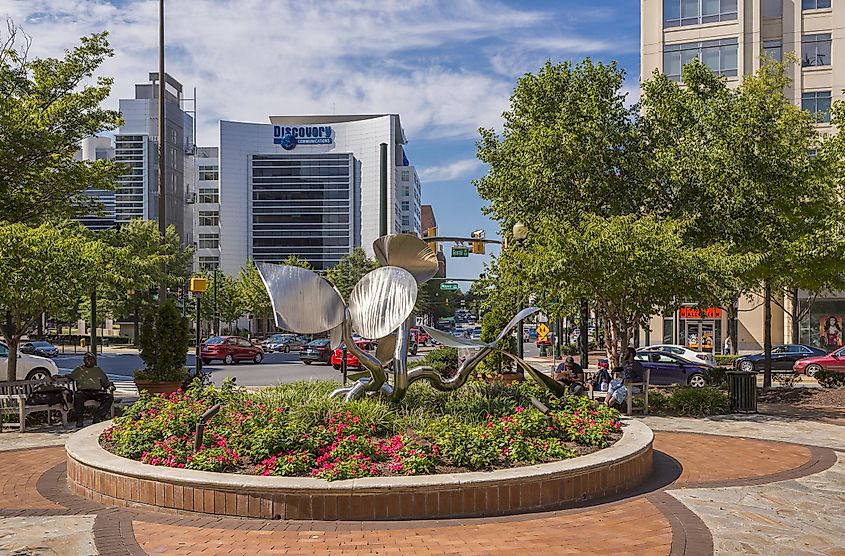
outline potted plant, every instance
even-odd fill
[[[139,354],[147,367],[134,371],[135,383],[139,391],[145,390],[153,394],[159,393],[167,395],[181,387],[188,377],[185,361],[189,343],[189,326],[187,318],[182,317],[179,310],[172,301],[169,300],[159,307],[148,311],[140,328],[139,341]]]

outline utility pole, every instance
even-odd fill
[[[163,242],[166,231],[166,204],[165,157],[166,153],[165,142],[165,67],[164,0],[159,0],[159,61],[158,84],[158,170],[157,174],[158,186],[158,220],[160,236]],[[167,297],[167,286],[163,276],[159,287],[159,305],[163,305]],[[163,275],[165,270],[164,264],[162,266]]]
[[[91,311],[91,315],[90,344],[90,352],[94,355],[96,363],[97,351],[97,313],[96,309],[97,303],[97,295],[96,288],[93,288],[90,295]]]
[[[214,311],[213,320],[213,331],[214,335],[219,335],[219,320],[217,304],[218,280],[218,270],[215,266],[213,277],[213,313]]]

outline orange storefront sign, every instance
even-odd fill
[[[721,318],[722,309],[713,307],[702,309],[694,307],[681,307],[679,310],[679,318],[684,319],[716,319]]]

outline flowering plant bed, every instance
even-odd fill
[[[437,392],[424,383],[413,384],[403,402],[393,403],[376,398],[347,402],[326,398],[336,383],[314,382],[282,385],[251,393],[226,382],[221,388],[194,386],[166,397],[145,395],[100,435],[100,445],[114,454],[152,465],[220,472],[283,476],[308,476],[331,480],[390,475],[417,475],[506,468],[567,459],[609,446],[622,436],[618,412],[581,397],[553,398],[532,383],[500,384],[472,384],[452,393]],[[203,445],[194,453],[194,430],[199,417],[216,402],[223,406],[206,427]],[[545,416],[530,404],[534,396],[551,409]]]

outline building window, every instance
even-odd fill
[[[733,77],[737,76],[738,54],[738,43],[736,39],[722,39],[709,41],[670,45],[664,46],[664,72],[671,80],[680,81],[682,67],[697,57],[716,73],[723,76]]]
[[[775,40],[767,40],[763,42],[763,49],[764,55],[770,58],[778,61],[782,61],[782,42],[779,38]]]
[[[211,203],[215,204],[219,203],[219,193],[216,188],[212,189],[206,188],[200,188],[198,195],[198,203]]]
[[[818,153],[818,148],[812,148],[807,151],[808,158],[813,159],[817,157]]]
[[[405,197],[409,196],[410,192],[409,187],[407,186],[404,186],[400,187],[400,195]]]
[[[782,0],[764,0],[762,6],[762,17],[766,18],[773,17],[782,17],[783,9]]]
[[[409,226],[409,217],[407,216],[402,216],[401,221],[403,227],[405,227]]]
[[[410,172],[406,170],[402,170],[404,171],[401,171],[401,181],[409,181],[410,177]]]
[[[831,65],[831,33],[824,34],[804,35],[802,38],[802,67],[827,66]]]
[[[401,204],[401,210],[404,211],[408,211],[410,210],[410,206],[409,201],[402,201]]]
[[[206,233],[200,233],[199,235],[198,248],[219,248],[219,233],[204,234]]]
[[[804,92],[802,95],[802,109],[807,111],[814,115],[816,123],[830,123],[830,118],[831,96],[831,91],[816,91],[814,92]]]
[[[216,164],[212,166],[199,166],[199,181],[213,181],[219,179],[219,168]]]
[[[737,20],[737,0],[663,0],[664,28]]]
[[[219,266],[219,256],[199,256],[199,265],[201,269],[210,270],[216,270]]]
[[[802,9],[805,10],[824,9],[831,8],[831,0],[802,0]]]
[[[215,210],[213,211],[199,211],[198,216],[198,226],[219,226],[219,211]]]

